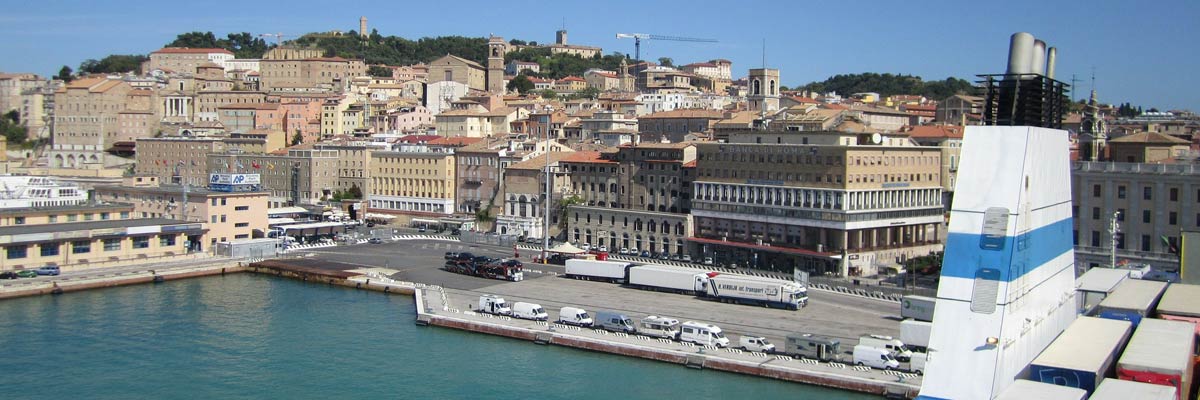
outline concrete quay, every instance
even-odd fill
[[[0,283],[0,300],[12,298],[52,294],[60,294],[93,289],[159,282],[173,280],[240,272],[244,271],[242,260],[223,258],[206,258],[168,264],[145,264],[124,268],[109,268],[91,269],[65,272],[59,276],[44,276],[36,278],[26,278]]]

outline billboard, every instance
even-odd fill
[[[260,176],[259,174],[220,174],[214,173],[210,175],[210,184],[233,185],[239,185],[243,184],[248,185],[256,185],[261,183]]]

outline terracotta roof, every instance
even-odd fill
[[[601,152],[597,151],[576,151],[559,160],[562,162],[589,163],[616,163],[614,161],[601,158]]]
[[[458,147],[465,146],[482,141],[485,138],[477,137],[439,137],[438,139],[434,139],[427,142],[428,145],[449,146]]]
[[[534,156],[527,160],[514,164],[509,165],[506,169],[531,170],[542,170],[547,164],[546,155],[537,155],[539,156]],[[574,153],[576,152],[551,151],[549,154],[551,164],[556,163]]]
[[[558,81],[569,81],[584,82],[586,81],[582,78],[574,76],[570,76],[562,78]]]
[[[719,119],[724,118],[724,112],[720,110],[704,109],[676,109],[678,110],[663,111],[641,116],[639,119],[670,118],[696,118]]]
[[[150,54],[199,54],[220,53],[234,55],[231,51],[219,48],[198,48],[176,47],[165,47],[161,49],[153,52]]]
[[[407,135],[401,137],[396,140],[396,142],[401,143],[429,143],[437,139],[441,139],[441,137],[436,135]]]
[[[448,57],[452,59],[466,64],[473,67],[481,69],[486,69],[482,65],[476,62],[457,56],[450,54],[446,54],[446,55],[430,63],[432,64],[436,63],[436,62]]]
[[[1172,136],[1157,132],[1141,132],[1109,140],[1109,143],[1130,143],[1153,144],[1189,144],[1189,141],[1177,138]]]
[[[962,126],[950,125],[925,125],[923,126],[909,126],[904,132],[908,134],[911,138],[918,139],[963,139],[964,128]]]
[[[805,104],[820,104],[820,102],[814,99],[808,97],[796,96],[788,96],[789,99],[798,103]]]
[[[693,160],[686,163],[681,167],[685,168],[696,168],[698,164],[697,160]]]
[[[646,143],[634,144],[625,144],[620,147],[653,149],[681,149],[695,145],[691,142],[664,143],[650,142],[644,142]]]
[[[275,110],[279,108],[280,103],[240,103],[238,104],[228,104],[216,107],[219,109],[245,109],[268,110]]]

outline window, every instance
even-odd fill
[[[238,228],[248,227],[248,222],[243,222],[239,223],[235,223],[235,227]]]
[[[1151,243],[1150,235],[1141,235],[1141,246],[1140,250],[1143,251],[1147,252],[1151,251]]]
[[[1092,217],[1095,221],[1100,219],[1100,208],[1098,207],[1093,207],[1092,212]]]
[[[40,253],[40,257],[50,257],[59,255],[59,243],[43,243],[39,245]]]
[[[1142,222],[1145,223],[1150,223],[1151,221],[1151,211],[1149,210],[1143,210],[1142,215]]]
[[[217,204],[217,200],[216,198],[212,198],[210,202],[211,207],[212,206],[216,206]]]
[[[1101,237],[1099,232],[1097,231],[1092,231],[1091,234],[1091,246],[1094,247],[1099,247],[1100,245],[1100,241]]]
[[[27,257],[27,245],[11,245],[6,247],[6,259],[21,259]]]
[[[159,235],[160,243],[160,247],[168,247],[176,245],[176,235]],[[136,241],[135,244],[136,246]]]
[[[235,211],[247,211],[249,208],[249,206],[236,206],[235,209]]]
[[[129,219],[130,217],[130,213],[128,212],[121,212],[120,214],[120,218],[123,219]]]
[[[1118,209],[1117,213],[1117,220],[1120,221],[1124,221],[1125,219],[1125,209],[1121,208],[1123,209]]]
[[[76,222],[78,216],[75,214],[68,214],[67,217],[67,222]]]
[[[18,225],[22,225],[25,224],[25,217],[21,216],[19,216],[14,218],[14,224]]]
[[[1100,197],[1101,195],[1101,185],[1093,185],[1093,197]]]
[[[210,223],[216,223],[217,221],[217,217],[216,215],[212,215],[210,218]]]
[[[1126,197],[1126,187],[1124,186],[1118,186],[1118,198],[1121,199],[1125,199]]]
[[[143,249],[149,247],[149,237],[145,236],[140,236],[132,238],[132,247],[135,249]]]
[[[1146,187],[1143,187],[1143,199],[1146,200],[1151,200],[1152,198],[1152,187],[1148,186],[1144,186]]]
[[[1169,191],[1169,200],[1173,202],[1178,201],[1178,198],[1179,192],[1178,188],[1170,188]]]
[[[103,239],[104,251],[108,252],[109,251],[119,251],[121,248],[121,240],[123,239],[117,238],[112,238],[108,239]]]
[[[94,218],[94,214],[92,213],[85,213],[87,214],[83,214],[84,220],[87,221],[92,221]]]
[[[102,213],[100,213],[101,220],[109,220],[110,218],[110,213],[106,212]]]
[[[227,205],[227,199],[225,198],[221,198],[221,205],[223,206]]]
[[[83,254],[90,253],[90,247],[91,241],[85,240],[78,241],[72,241],[72,254]]]
[[[57,223],[57,215],[54,215],[52,214],[48,216],[48,222],[51,223]]]
[[[1177,223],[1177,212],[1170,212],[1168,216],[1168,221],[1170,225],[1176,225]]]

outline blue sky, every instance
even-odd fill
[[[780,68],[784,85],[793,86],[843,73],[886,72],[917,75],[929,80],[953,76],[972,80],[975,74],[1004,72],[1009,34],[1027,31],[1059,48],[1058,78],[1069,83],[1073,73],[1080,80],[1075,97],[1086,96],[1093,68],[1101,101],[1113,103],[1127,101],[1147,107],[1200,110],[1200,51],[1200,1],[1009,1],[988,3],[957,1],[621,1],[460,1],[469,5],[450,10],[445,2],[403,1],[312,2],[308,1],[172,2],[68,0],[53,1],[0,1],[0,71],[54,74],[63,64],[76,68],[82,60],[113,54],[149,53],[187,30],[213,31],[219,36],[232,32],[301,34],[316,31],[357,29],[358,18],[365,15],[381,34],[411,38],[446,35],[485,36],[489,34],[548,43],[565,21],[571,43],[601,46],[606,51],[633,52],[633,41],[613,38],[618,31],[718,39],[716,44],[656,41],[643,42],[643,58],[671,57],[679,64],[716,58],[732,59],[736,76],[762,64],[762,42],[766,40],[768,67]]]

